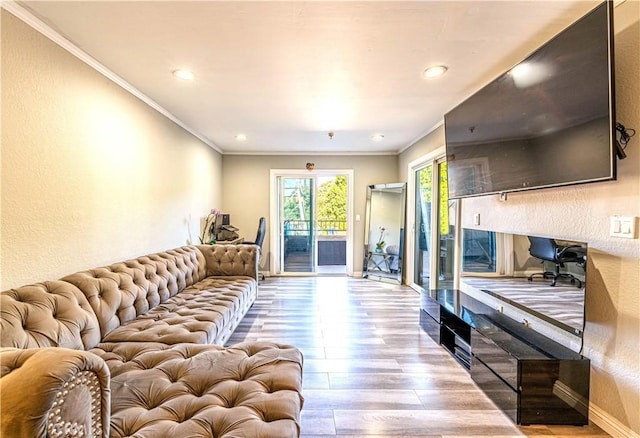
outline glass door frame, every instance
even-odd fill
[[[276,264],[276,273],[284,275],[316,275],[318,266],[318,242],[316,213],[317,209],[317,178],[311,175],[276,176],[277,188],[278,212],[276,218],[272,222],[278,224],[278,243],[274,250]],[[291,191],[293,182],[299,191],[308,191],[309,202],[304,202],[300,205],[302,192],[298,193],[297,213],[301,216],[297,220],[289,217],[285,213],[285,204],[288,197],[287,188]],[[295,256],[293,252],[301,254],[302,259],[307,261],[301,264],[299,259],[294,265],[298,268],[294,270],[286,270],[289,266],[287,259]],[[291,219],[294,223],[293,229],[288,232],[287,222]],[[297,251],[288,251],[294,246]],[[307,224],[301,229],[300,224]]]
[[[317,246],[318,235],[314,233],[315,266],[312,272],[283,272],[281,264],[282,257],[281,252],[282,247],[281,242],[283,231],[280,226],[279,178],[314,178],[314,190],[317,190],[316,177],[323,176],[345,176],[347,180],[347,225],[346,248],[346,276],[353,276],[353,236],[354,222],[353,218],[354,178],[354,169],[317,169],[306,171],[298,169],[270,169],[270,218],[270,245],[271,255],[269,259],[269,275],[298,276],[317,276]],[[316,218],[310,218],[316,228]]]
[[[429,284],[421,286],[415,282],[416,231],[416,172],[431,165],[434,175],[432,189],[432,204],[430,221],[431,225],[430,240],[427,247],[434,249],[439,249],[439,223],[437,203],[439,203],[438,190],[438,166],[446,157],[445,147],[441,146],[429,153],[408,163],[407,168],[407,228],[407,242],[405,270],[405,283],[418,292],[427,289],[435,289],[437,285],[437,280],[439,257],[438,251],[431,251],[429,263],[430,269]],[[460,244],[459,234],[456,229],[454,248],[454,259],[453,268],[454,272],[453,287],[457,289],[459,285],[459,263],[457,263]],[[458,201],[455,208],[456,222],[456,228],[459,228],[460,203]]]

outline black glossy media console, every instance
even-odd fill
[[[468,295],[458,290],[433,290],[421,293],[420,325],[432,338],[446,349],[467,369],[478,386],[517,424],[549,424],[588,425],[589,383],[590,363],[587,358],[543,336]]]

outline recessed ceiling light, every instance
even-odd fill
[[[235,137],[237,141],[241,142],[246,141],[247,138],[245,134],[237,134]]]
[[[380,141],[384,140],[384,135],[382,134],[375,134],[371,136],[371,139],[376,142],[380,142]]]
[[[427,68],[423,73],[423,77],[426,78],[432,78],[440,76],[444,74],[448,69],[446,66],[442,65],[438,65]]]
[[[187,80],[190,81],[194,79],[194,75],[191,71],[179,69],[173,71],[173,75],[178,78],[183,80]]]

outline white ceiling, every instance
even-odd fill
[[[497,75],[502,73],[595,6],[595,2],[580,0],[546,1],[442,1],[309,1],[121,1],[19,2],[31,13],[157,103],[217,149],[225,153],[398,153],[440,124],[445,113]],[[422,79],[423,69],[435,64],[446,64],[450,70],[439,79]],[[194,71],[195,81],[187,82],[178,80],[170,73],[179,67]],[[373,143],[370,135],[382,132],[385,140]],[[248,136],[244,143],[234,139],[239,132]]]

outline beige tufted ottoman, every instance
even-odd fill
[[[111,345],[105,344],[91,351],[98,354],[108,363],[111,373],[111,437],[125,437],[132,436],[149,438],[160,437],[299,437],[299,415],[303,401],[300,395],[302,382],[302,356],[296,348],[269,343],[239,344],[229,348],[207,345],[181,344],[163,347],[158,344],[120,343]]]

